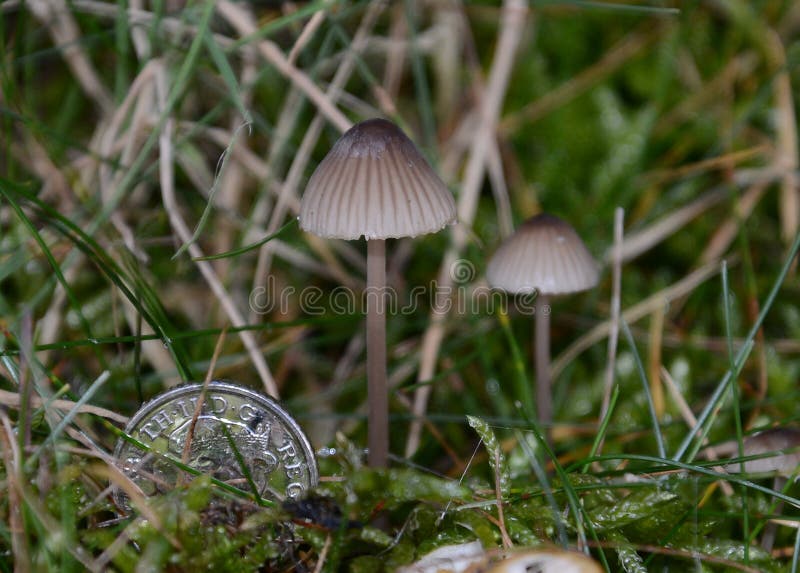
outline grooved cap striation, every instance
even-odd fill
[[[527,220],[516,231],[501,244],[489,262],[486,277],[491,286],[513,293],[528,293],[536,290],[543,294],[564,294],[586,290],[595,286],[599,278],[598,267],[582,240],[568,223],[553,215],[542,213]]]
[[[346,239],[356,239],[362,236],[369,240],[414,236],[438,231],[455,220],[456,210],[452,194],[420,153],[413,142],[393,123],[382,119],[371,119],[355,125],[338,140],[313,173],[307,185],[301,201],[299,220],[301,229],[322,237]]]

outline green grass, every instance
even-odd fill
[[[734,467],[744,460],[742,445],[758,429],[795,425],[800,418],[797,196],[798,9],[780,0],[705,2],[534,2],[506,17],[497,3],[344,2],[258,3],[242,25],[234,16],[245,4],[159,0],[128,14],[125,2],[45,2],[55,11],[47,18],[30,1],[0,5],[0,571],[393,570],[442,545],[479,540],[493,560],[509,540],[514,547],[556,546],[588,553],[607,571],[798,571],[800,499],[796,484],[775,492],[770,477],[724,472],[707,457],[706,444],[724,445]],[[124,516],[113,505],[111,489],[121,483],[110,458],[124,418],[167,386],[204,379],[208,372],[263,391],[273,379],[284,403],[320,450],[321,485],[307,507],[316,523],[300,520],[296,508],[257,503],[247,492],[202,477],[148,502],[143,512]],[[366,386],[363,313],[358,298],[365,279],[363,242],[323,241],[304,234],[294,222],[305,181],[347,124],[378,115],[392,118],[422,149],[460,204],[460,223],[435,235],[388,242],[389,275],[400,307],[388,320],[392,469],[381,472],[364,468]],[[544,429],[532,418],[532,319],[510,306],[507,315],[467,305],[505,231],[543,209],[572,222],[602,266],[601,283],[591,292],[552,300],[555,425]],[[609,331],[594,331],[610,319],[612,222],[617,206],[625,210],[625,238],[641,247],[622,264],[620,335],[610,413],[601,420]],[[467,281],[457,275],[441,343],[432,342],[431,294],[447,257],[469,263]],[[432,388],[418,449],[406,458],[415,391]],[[492,96],[500,99],[494,133],[471,128]],[[663,366],[698,421],[692,428],[660,375]],[[772,552],[760,548],[761,532],[772,515],[782,519]],[[709,262],[714,270],[695,282],[684,280]],[[344,90],[334,101],[324,95],[335,80]],[[694,216],[675,218],[690,205],[699,205]],[[649,298],[644,311],[625,314]],[[222,336],[220,359],[210,360]]]

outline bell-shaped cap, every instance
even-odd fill
[[[512,293],[528,293],[535,290],[543,294],[565,294],[589,289],[596,285],[599,277],[597,265],[586,247],[572,226],[556,216],[542,213],[527,220],[509,237],[502,243],[489,262],[486,275],[490,285]]]
[[[414,236],[438,231],[455,220],[456,212],[453,196],[413,143],[395,124],[383,119],[371,119],[355,125],[340,138],[312,174],[302,198],[299,219],[301,229],[322,237],[346,239],[381,239]]]

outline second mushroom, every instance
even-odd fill
[[[369,466],[386,467],[388,459],[388,394],[386,370],[385,291],[385,239],[414,236],[438,231],[455,220],[456,211],[453,196],[410,139],[394,123],[381,119],[371,119],[355,125],[340,138],[312,174],[301,201],[299,219],[301,229],[322,237],[345,239],[357,239],[363,236],[367,241],[367,327],[368,432]]]
[[[536,293],[535,308],[535,331],[534,348],[536,372],[536,403],[539,422],[547,425],[552,422],[552,400],[551,396],[549,323],[550,311],[549,304],[550,296],[583,291],[596,285],[598,281],[598,268],[590,253],[572,226],[556,216],[544,213],[529,218],[508,238],[500,246],[489,262],[486,275],[490,285],[512,294],[525,294]]]

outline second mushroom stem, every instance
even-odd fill
[[[534,348],[536,375],[536,396],[538,420],[544,427],[546,434],[550,435],[550,426],[552,419],[552,406],[550,372],[550,317],[549,296],[539,293],[535,301],[535,321]]]
[[[374,468],[387,467],[388,457],[388,389],[387,385],[385,303],[386,271],[385,240],[379,239],[367,240],[366,340],[368,395],[368,465]]]

